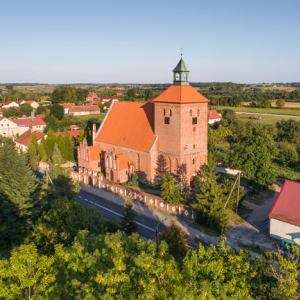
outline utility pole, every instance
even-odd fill
[[[239,198],[240,184],[240,173],[238,173],[238,185],[237,198],[236,211],[236,215],[238,212],[238,208]]]
[[[237,200],[237,204],[238,206],[239,194],[240,178],[240,173],[241,175],[240,171],[237,175],[237,177],[233,186],[228,197],[224,206],[223,209],[225,209],[230,198],[237,182],[238,182],[238,187]],[[236,207],[236,211],[237,213],[237,209]]]

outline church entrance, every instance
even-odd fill
[[[110,173],[110,180],[113,181],[114,181],[114,177],[113,170],[111,170]]]

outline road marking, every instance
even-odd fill
[[[79,195],[78,197],[82,199],[81,195],[80,197]]]
[[[87,200],[89,199],[84,198],[84,200],[89,201],[91,203],[92,203],[97,206],[103,209],[120,217],[123,217],[123,215],[118,213],[103,206],[97,203],[95,203],[91,201]],[[136,222],[138,225],[153,232],[155,232],[155,229],[149,227],[141,223],[137,222]]]

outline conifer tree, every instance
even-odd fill
[[[38,145],[38,149],[39,159],[45,162],[47,161],[47,156],[44,146],[45,143],[44,136],[42,136],[40,144]]]
[[[219,176],[216,172],[213,171],[215,166],[215,161],[209,161],[208,164],[204,164],[197,173],[197,176],[194,177],[194,181],[196,189],[196,193],[191,205],[194,208],[198,210],[197,217],[198,222],[207,224],[210,227],[217,230],[228,227],[229,217],[225,209],[223,209],[226,200],[222,190],[222,186],[217,184],[217,180]]]
[[[163,231],[159,237],[160,241],[164,241],[168,244],[169,252],[169,253],[173,255],[175,259],[182,259],[185,257],[188,250],[188,241],[186,237],[185,236],[185,232],[177,225],[175,221],[173,221],[171,227]]]
[[[56,142],[54,148],[53,152],[52,157],[56,156],[59,160],[60,161],[62,160],[62,156],[59,148],[58,147],[57,143]]]
[[[83,131],[84,130],[80,130],[79,135],[76,140],[76,142],[78,145],[84,140]]]
[[[137,215],[133,208],[133,205],[131,201],[129,200],[128,199],[125,203],[125,209],[123,213],[122,212],[123,217],[121,217],[121,227],[125,232],[125,233],[129,235],[139,230],[139,228],[137,224],[134,220],[135,216]]]
[[[62,133],[58,133],[56,136],[56,142],[61,153],[62,159],[67,161],[68,159],[68,153],[67,149],[66,142],[65,138],[60,134]]]
[[[51,130],[53,129],[49,129],[47,133],[47,137],[45,142],[46,146],[46,148],[45,149],[48,156],[48,158],[52,157],[53,149],[54,149],[55,141],[56,139],[53,131]]]
[[[167,173],[163,175],[163,180],[164,182],[161,187],[162,191],[162,197],[165,201],[165,202],[169,204],[176,205],[181,203],[183,199],[183,191],[180,184],[176,187],[174,185],[174,180],[172,176],[169,174]]]
[[[75,161],[74,156],[74,142],[69,132],[67,131],[65,131],[65,137],[64,135],[65,141],[65,143],[67,151],[67,160],[70,161],[74,162]]]
[[[39,145],[38,145],[35,132],[33,132],[31,136],[31,140],[30,140],[26,154],[28,158],[29,164],[32,168],[34,170],[36,170],[38,161],[39,161],[39,155],[38,151]]]

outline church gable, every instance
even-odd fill
[[[150,152],[156,138],[154,134],[154,103],[148,103],[122,102],[115,101],[111,107],[96,136],[95,141],[114,145],[146,152]]]

